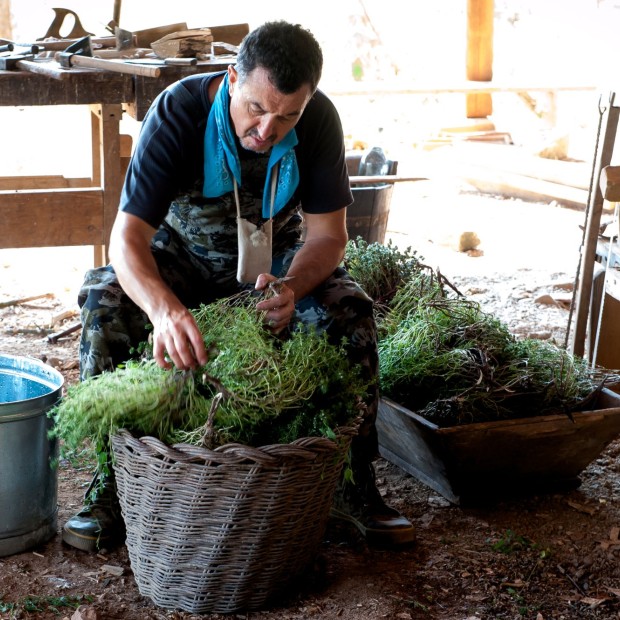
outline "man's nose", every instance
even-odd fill
[[[259,123],[258,130],[259,136],[261,140],[265,140],[271,137],[275,132],[275,119],[266,115],[261,118],[261,122]]]

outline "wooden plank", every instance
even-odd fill
[[[480,166],[462,164],[456,165],[450,171],[481,192],[510,197],[537,202],[547,202],[554,201],[566,207],[579,210],[584,210],[588,199],[588,192],[585,190],[503,171],[493,170]]]
[[[245,23],[241,23],[239,24],[235,24],[216,26],[209,26],[214,42],[223,42],[238,46],[246,35],[249,33],[249,24]]]
[[[340,84],[322,82],[319,88],[331,96],[368,96],[391,95],[420,95],[435,94],[440,95],[470,93],[490,93],[553,92],[597,92],[597,86],[591,83],[576,83],[572,84],[548,82],[503,82],[499,81],[481,82],[462,80],[464,81],[436,82],[410,82],[405,86],[400,82],[361,82],[349,85],[343,90]]]
[[[439,172],[447,168],[472,165],[479,167],[485,167],[493,171],[502,171],[513,174],[585,190],[589,190],[591,171],[591,163],[583,161],[567,161],[541,157],[522,147],[509,144],[498,144],[456,141],[443,148],[438,148],[429,153],[428,160],[431,166]]]
[[[439,153],[442,149],[433,152],[420,169],[421,175],[430,178],[442,178],[447,174],[461,179],[481,192],[536,202],[549,202],[554,201],[563,206],[573,209],[583,210],[588,200],[588,190],[577,187],[571,187],[560,182],[549,181],[519,173],[518,168],[515,164],[516,172],[491,167],[492,161],[487,165],[479,165],[476,157],[458,157],[451,147],[446,147],[446,154]],[[501,145],[482,144],[477,146],[484,148]],[[534,175],[536,170],[528,170],[524,165],[524,170]],[[563,178],[567,175],[555,175],[556,180]],[[501,166],[501,161],[498,157],[497,164]]]
[[[620,202],[620,166],[606,166],[601,170],[600,185],[602,194],[604,199],[611,202]]]
[[[161,77],[156,79],[138,76],[134,76],[134,93],[131,98],[124,100],[126,102],[125,109],[130,116],[136,120],[142,121],[151,104],[161,91],[174,82],[186,76],[198,73],[205,73],[226,70],[231,63],[230,59],[215,59],[200,61],[192,67],[172,66],[162,67]]]
[[[169,34],[151,43],[151,47],[155,53],[160,58],[174,58],[179,57],[194,58],[200,55],[206,55],[211,53],[213,38],[211,31],[207,30],[183,30]]]
[[[71,74],[69,78],[64,80],[57,80],[37,74],[14,71],[0,71],[0,106],[74,105],[96,103],[116,103],[133,100],[134,94],[132,76],[118,73],[114,73],[88,69],[67,69]]]
[[[33,176],[22,175],[24,176],[4,177],[0,177],[0,190],[42,189],[81,188],[93,186],[91,178],[68,178],[61,175]]]
[[[101,244],[103,239],[103,192],[101,188],[79,189],[70,188],[56,191],[38,190],[0,191],[0,218],[3,230],[11,232],[0,237],[0,248],[10,248],[42,247]]]
[[[454,503],[459,503],[459,498],[454,491],[444,464],[440,446],[435,437],[437,427],[390,400],[382,398],[379,404],[376,426],[379,437],[379,451],[382,456],[442,495]]]
[[[187,30],[187,22],[180,22],[141,30],[133,31],[136,47],[150,48],[152,42],[161,38],[168,34],[183,30]]]

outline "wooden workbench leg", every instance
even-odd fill
[[[108,249],[111,230],[118,208],[122,186],[124,180],[121,168],[121,155],[119,130],[122,108],[120,104],[99,104],[91,106],[93,143],[93,185],[100,184],[103,191],[103,217],[102,238],[103,244],[94,248],[94,263],[96,267],[108,263]]]

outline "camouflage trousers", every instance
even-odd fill
[[[364,376],[372,385],[367,400],[367,411],[358,436],[353,441],[353,453],[365,460],[372,460],[377,455],[377,438],[375,424],[378,402],[378,361],[376,327],[373,314],[373,302],[345,270],[338,267],[330,277],[310,294],[297,302],[292,324],[313,325],[319,332],[326,331],[333,342],[341,342],[344,337],[347,343],[347,352],[351,363],[361,365]],[[125,293],[121,288],[112,265],[88,270],[78,296],[78,302],[81,309],[82,333],[80,345],[80,375],[82,380],[109,370],[138,355],[138,347],[148,339],[149,321],[147,316]],[[162,277],[186,307],[193,308],[233,294],[246,287],[236,282],[236,259],[228,260],[219,256],[211,261],[187,252],[176,232],[164,226],[158,230],[153,240],[152,251]],[[300,244],[289,250],[273,257],[272,275],[284,277]]]

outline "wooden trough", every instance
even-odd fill
[[[382,456],[456,504],[508,495],[514,492],[523,493],[577,485],[579,475],[620,432],[620,395],[603,388],[593,410],[573,413],[573,422],[565,415],[540,416],[518,419],[479,423],[441,428],[402,406],[386,398],[381,398],[377,419],[380,452]]]

